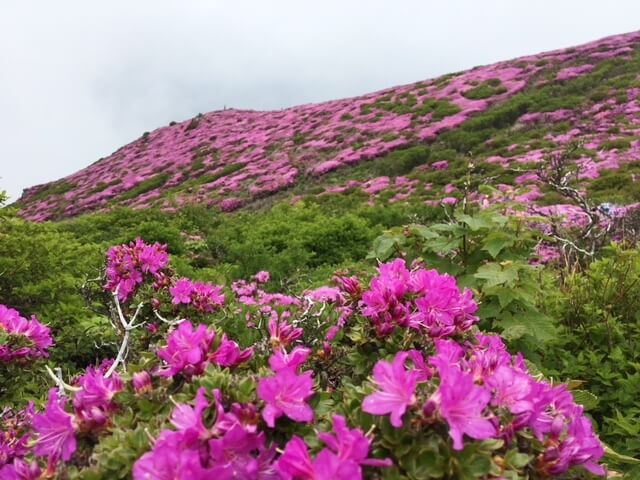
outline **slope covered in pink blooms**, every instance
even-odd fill
[[[616,76],[615,65],[606,62],[636,59],[640,43],[640,31],[603,39],[573,48],[533,55],[357,97],[266,112],[233,109],[212,112],[153,131],[82,170],[55,182],[26,189],[19,203],[23,217],[37,221],[68,217],[121,205],[143,208],[151,206],[173,209],[189,203],[203,204],[229,212],[259,199],[296,186],[308,179],[321,185],[329,172],[350,167],[417,145],[438,145],[443,133],[459,129],[479,115],[512,101],[524,92],[557,84],[565,87],[563,98],[579,97],[572,108],[553,108],[554,99],[544,108],[525,107],[518,119],[485,141],[485,146],[500,145],[499,155],[484,148],[485,153],[473,151],[476,161],[506,170],[540,162],[544,156],[575,140],[584,143],[581,157],[574,160],[586,182],[599,177],[604,170],[617,169],[640,158],[640,82],[636,71],[636,86],[604,89],[582,100],[580,90],[572,94],[571,85],[590,75]],[[408,176],[349,179],[341,184],[324,185],[326,194],[357,188],[374,199],[383,191],[392,192],[384,200],[404,201],[418,194],[421,201],[455,203],[456,184],[434,185],[420,177],[419,170],[448,170],[450,159],[431,157],[430,163]],[[542,197],[535,174],[525,173],[499,187],[507,196],[514,185],[530,186],[522,201],[536,201]],[[547,128],[535,141],[508,143],[512,132]],[[469,153],[457,148],[460,157]]]

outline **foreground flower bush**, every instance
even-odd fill
[[[0,479],[66,478],[203,479],[322,479],[395,478],[498,479],[587,478],[590,474],[605,475],[604,448],[567,386],[550,382],[533,373],[522,356],[509,353],[500,337],[478,331],[478,307],[470,290],[460,290],[454,278],[416,262],[409,267],[402,258],[381,264],[371,280],[340,274],[333,283],[295,296],[264,291],[269,274],[260,271],[253,280],[234,283],[230,289],[177,277],[170,268],[165,246],[137,242],[110,250],[106,269],[115,327],[122,341],[118,357],[90,367],[74,378],[56,377],[43,410],[29,404],[21,411],[3,412],[0,442]]]

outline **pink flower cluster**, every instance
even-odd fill
[[[170,377],[180,374],[188,379],[203,373],[208,363],[219,365],[225,367],[232,367],[247,361],[253,356],[253,348],[241,350],[237,343],[228,339],[224,333],[220,338],[217,347],[212,351],[215,342],[216,332],[201,323],[196,329],[190,321],[186,320],[180,323],[177,328],[168,335],[166,346],[159,349],[157,354],[160,359],[164,360],[165,364],[158,372],[159,376]]]
[[[24,458],[30,451],[32,421],[35,410],[33,402],[29,402],[25,408],[17,411],[6,407],[0,411],[0,453],[0,479],[38,479],[42,471],[36,463],[30,464]]]
[[[277,462],[277,468],[283,480],[362,480],[362,466],[387,467],[392,465],[391,459],[377,459],[368,457],[371,442],[360,429],[349,429],[345,418],[340,415],[333,415],[333,429],[335,434],[323,432],[318,435],[320,439],[326,446],[312,459],[305,441],[296,435],[286,444],[284,451]]]
[[[47,457],[48,472],[53,473],[59,461],[69,461],[72,457],[77,448],[77,435],[83,434],[87,432],[96,432],[107,427],[111,416],[118,411],[118,406],[114,399],[115,395],[124,389],[124,384],[116,372],[108,378],[104,376],[112,361],[105,361],[98,368],[90,367],[73,383],[78,390],[73,399],[73,413],[66,411],[67,397],[61,397],[57,388],[49,391],[48,402],[44,412],[34,414],[32,423],[35,436],[35,445],[32,452],[38,457]]]
[[[364,411],[376,415],[390,415],[392,426],[402,428],[404,415],[411,409],[412,423],[418,422],[427,427],[435,423],[446,423],[455,450],[462,450],[465,437],[480,440],[499,438],[510,444],[516,443],[518,434],[533,435],[545,446],[545,451],[537,460],[536,468],[547,475],[558,475],[579,464],[594,474],[603,475],[605,470],[597,463],[604,454],[603,446],[593,431],[590,420],[583,414],[583,408],[575,403],[571,392],[563,385],[554,385],[537,379],[528,372],[521,356],[512,357],[499,337],[478,334],[473,342],[468,342],[463,346],[451,340],[435,340],[436,353],[425,362],[421,354],[415,351],[398,353],[392,362],[381,360],[374,367],[373,375],[376,391],[365,398],[362,407]]]
[[[38,321],[36,317],[32,316],[30,320],[22,317],[18,311],[1,304],[0,305],[0,361],[5,363],[43,358],[49,356],[47,351],[53,344],[53,339],[49,328]]]
[[[163,430],[155,442],[153,449],[141,457],[135,464],[133,470],[133,480],[171,480],[175,479],[202,480],[216,477],[224,479],[240,478],[248,480],[363,480],[362,466],[386,467],[391,465],[391,460],[370,458],[369,453],[371,442],[360,429],[350,429],[344,417],[335,414],[333,418],[334,434],[323,432],[318,435],[326,446],[312,459],[305,441],[296,435],[288,442],[278,459],[275,445],[267,445],[265,434],[258,429],[258,416],[253,404],[232,404],[229,409],[225,409],[221,392],[213,389],[212,401],[208,400],[205,388],[200,388],[197,393],[194,406],[179,403],[172,412],[171,422],[176,430]],[[205,425],[204,416],[208,408],[215,411],[215,421],[210,427]]]
[[[154,287],[159,288],[166,286],[167,278],[165,270],[168,266],[169,260],[166,245],[155,243],[151,245],[145,243],[142,239],[138,238],[131,243],[112,247],[108,250],[106,272],[107,281],[105,288],[112,292],[116,292],[120,301],[127,301],[132,297],[138,287],[149,277],[154,279]]]
[[[258,417],[254,405],[234,403],[228,411],[224,409],[220,390],[214,390],[212,402],[208,399],[205,388],[200,388],[197,393],[194,406],[183,404],[176,405],[170,421],[177,430],[163,430],[155,442],[153,449],[135,462],[133,469],[133,480],[171,480],[175,479],[202,480],[213,478],[229,479],[236,478],[262,480],[275,480],[279,479],[273,460],[276,454],[275,448],[266,446],[264,433],[259,431],[257,427]],[[215,422],[210,427],[205,425],[204,414],[211,407],[215,413]]]
[[[453,336],[468,331],[479,319],[474,315],[478,308],[472,296],[472,292],[467,289],[461,292],[454,278],[446,274],[441,274],[436,271],[419,268],[409,271],[403,259],[397,259],[391,262],[379,265],[378,274],[371,282],[369,289],[362,294],[362,314],[370,319],[378,334],[384,336],[391,334],[397,327],[410,328],[423,332],[433,338],[441,338]]]
[[[182,278],[177,280],[174,286],[169,289],[172,299],[173,305],[190,305],[198,311],[204,313],[210,313],[224,305],[224,295],[222,292],[222,287],[210,284],[205,282],[193,281],[187,278]]]

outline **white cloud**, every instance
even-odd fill
[[[533,2],[457,0],[436,2],[421,0],[326,0],[320,3],[302,0],[174,0],[113,0],[109,2],[9,0],[0,3],[0,184],[16,199],[22,188],[68,175],[156,127],[225,106],[260,109],[272,109],[354,95],[531,53],[583,43],[603,36],[637,29],[640,3],[622,0],[605,9],[602,2],[579,0]]]

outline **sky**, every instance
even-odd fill
[[[105,2],[82,0],[0,0],[0,188],[16,200],[24,188],[67,176],[139,137],[143,132],[224,107],[267,110],[358,95],[528,54],[576,45],[609,35],[639,30],[640,4],[637,0],[608,2],[585,0],[522,1],[512,0],[321,0],[112,0]]]

